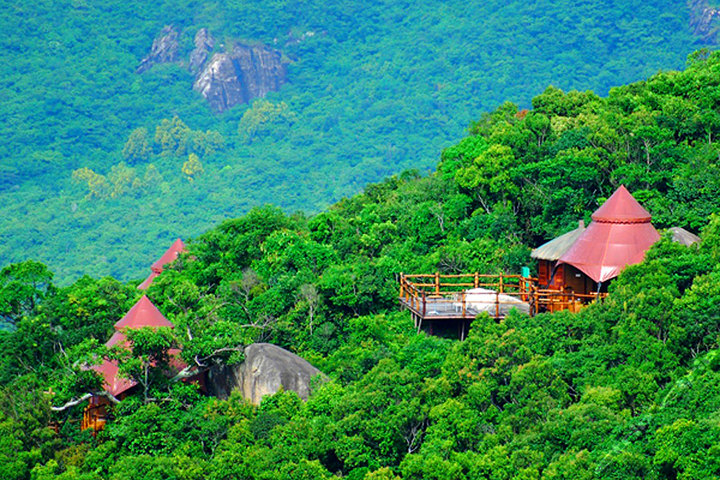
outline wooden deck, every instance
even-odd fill
[[[538,313],[565,310],[578,311],[586,305],[600,298],[604,298],[606,294],[589,295],[576,293],[569,291],[551,290],[538,288],[538,278],[515,275],[488,275],[476,273],[470,274],[447,275],[429,274],[400,275],[400,294],[399,299],[402,306],[410,311],[418,331],[430,321],[430,329],[439,322],[452,322],[458,325],[458,334],[462,338],[469,327],[469,323],[479,314],[484,312],[496,319],[502,319],[513,309],[533,316]]]

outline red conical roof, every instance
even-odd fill
[[[186,251],[185,245],[179,237],[164,254],[155,262],[151,265],[151,273],[137,288],[141,290],[146,290],[152,283],[154,279],[162,273],[164,266],[172,262],[178,258],[179,254]]]
[[[138,328],[150,326],[151,327],[175,327],[172,323],[166,319],[144,294],[143,297],[129,310],[125,316],[114,325],[115,329],[119,330],[123,328]]]
[[[105,344],[109,348],[130,348],[130,342],[126,335],[119,330],[124,328],[161,327],[175,327],[172,323],[166,319],[148,298],[144,294],[141,299],[128,311],[124,317],[115,324],[116,331]],[[103,389],[115,396],[119,395],[138,384],[134,381],[118,375],[119,370],[117,360],[104,359],[102,364],[91,367],[103,377],[104,382]],[[169,349],[170,361],[170,374],[178,371],[187,366],[180,357],[180,349]]]
[[[649,223],[651,220],[651,214],[646,210],[637,202],[624,185],[621,185],[603,204],[592,215],[592,219],[597,222],[620,223]]]
[[[93,366],[92,369],[99,373],[104,378],[103,389],[114,396],[117,396],[128,390],[137,384],[136,382],[128,378],[124,378],[118,374],[119,370],[117,362],[118,361],[105,359],[100,365]]]
[[[123,333],[119,331],[115,331],[108,341],[105,344],[106,347],[110,348],[116,345],[121,345],[124,347],[129,347],[129,341]]]
[[[160,275],[160,274],[153,271],[152,271],[148,277],[140,284],[139,284],[137,288],[141,290],[146,290],[150,286],[154,279]]]
[[[184,244],[179,237],[171,246],[162,256],[162,257],[152,264],[151,268],[153,272],[161,273],[165,265],[172,262],[177,259],[180,253],[184,252],[186,250]]]
[[[592,216],[594,220],[570,248],[558,259],[558,264],[567,263],[579,269],[596,282],[603,282],[617,276],[628,265],[641,263],[648,249],[661,238],[650,222],[651,216],[632,196],[625,187],[621,186]]]

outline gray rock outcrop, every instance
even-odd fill
[[[223,399],[227,398],[233,390],[239,390],[245,399],[255,404],[259,404],[263,396],[274,394],[282,387],[286,390],[295,391],[302,399],[307,400],[311,390],[311,380],[319,375],[324,378],[324,374],[300,357],[275,345],[264,343],[256,343],[245,348],[245,361],[238,365],[218,367],[213,368],[209,371],[207,384],[209,393]]]
[[[195,47],[190,54],[188,68],[191,73],[196,74],[200,72],[206,61],[210,52],[213,50],[215,43],[214,37],[210,34],[206,28],[201,28],[196,34],[194,38],[194,43]]]
[[[281,52],[264,45],[248,45],[241,43],[235,43],[231,51],[216,53],[210,57],[215,46],[216,40],[205,27],[195,33],[194,42],[195,48],[191,51],[187,60],[187,68],[195,77],[193,89],[201,94],[215,111],[222,112],[237,104],[249,103],[252,99],[265,97],[270,91],[277,91],[286,81],[286,63]],[[179,58],[179,32],[172,26],[166,26],[154,40],[149,54],[141,61],[136,70],[138,74],[144,73],[157,64],[174,62],[182,65],[186,63]]]
[[[178,39],[178,32],[171,26],[165,26],[160,33],[154,40],[150,52],[140,63],[136,70],[136,73],[142,73],[148,70],[157,64],[175,62],[178,58],[178,50],[179,46]]]
[[[720,18],[720,9],[712,5],[706,0],[691,0],[687,2],[690,9],[690,24],[693,30],[694,34],[700,36],[704,42],[713,43],[717,43],[718,29],[716,20]]]
[[[199,73],[193,86],[210,104],[217,111],[224,111],[237,104],[246,103],[255,98],[265,97],[270,91],[277,91],[286,80],[286,66],[282,59],[281,52],[263,45],[253,46],[237,43],[230,53],[216,53]]]

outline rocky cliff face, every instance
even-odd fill
[[[305,360],[290,352],[274,345],[265,343],[257,343],[249,346],[245,349],[245,361],[239,365],[210,369],[208,377],[208,389],[209,393],[223,399],[227,398],[233,390],[239,390],[245,399],[255,404],[259,404],[263,396],[274,394],[282,387],[286,390],[295,391],[302,399],[307,400],[311,390],[311,379],[319,375],[325,377],[322,373]]]
[[[693,29],[694,33],[702,38],[703,42],[715,44],[718,38],[718,25],[716,20],[720,18],[720,9],[710,5],[709,0],[690,0],[688,3],[691,11],[690,24]]]
[[[188,68],[190,72],[197,75],[201,70],[207,59],[209,54],[213,50],[215,43],[215,38],[209,33],[207,29],[203,28],[196,33],[194,40],[195,49],[190,53]]]
[[[196,78],[193,88],[201,94],[216,111],[223,111],[235,105],[248,102],[254,98],[260,98],[265,97],[269,91],[277,91],[286,80],[286,68],[280,52],[265,46],[252,46],[236,43],[230,53],[218,53],[213,56]]]
[[[142,73],[148,70],[156,64],[174,62],[178,60],[178,32],[171,26],[165,26],[159,35],[155,39],[152,44],[150,53],[142,60],[136,70],[136,73]]]
[[[190,54],[187,63],[187,68],[196,77],[192,88],[201,94],[216,111],[222,112],[237,104],[248,103],[253,99],[265,97],[269,91],[277,91],[286,80],[286,66],[281,52],[263,45],[252,46],[241,43],[234,44],[230,52],[216,53],[208,60],[215,45],[215,39],[206,28],[201,28],[194,37],[195,47]],[[166,26],[154,40],[149,54],[142,60],[137,68],[135,73],[144,73],[156,64],[174,62],[186,64],[179,59],[178,51],[179,45],[178,39],[179,35],[173,26]]]

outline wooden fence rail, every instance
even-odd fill
[[[533,315],[542,312],[553,312],[561,310],[577,311],[589,303],[605,297],[607,294],[579,294],[569,291],[539,289],[537,278],[517,275],[491,274],[415,274],[407,275],[400,273],[400,302],[417,317],[418,323],[425,319],[457,319],[474,318],[480,311],[484,311],[497,318],[502,318],[512,306]],[[480,292],[469,292],[468,289],[487,289]],[[470,278],[473,282],[463,281]]]

